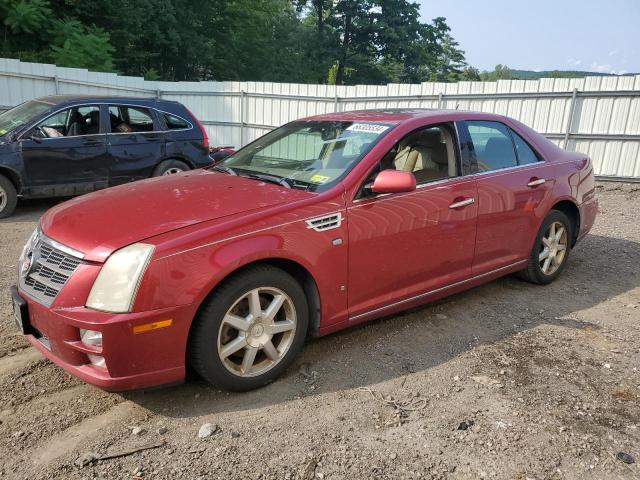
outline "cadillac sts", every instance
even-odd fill
[[[272,381],[290,365],[308,337],[319,336],[449,295],[511,273],[537,285],[555,281],[566,266],[570,252],[592,227],[597,211],[592,163],[584,154],[567,152],[517,120],[492,114],[430,110],[390,110],[328,114],[291,122],[265,135],[210,168],[154,178],[91,193],[63,203],[46,212],[21,254],[17,286],[12,289],[15,320],[34,347],[56,364],[85,381],[108,390],[136,389],[182,382],[189,367],[215,386],[233,390],[250,390]]]

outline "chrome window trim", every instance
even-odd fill
[[[359,318],[395,307],[421,298],[427,296],[479,279],[504,270],[518,266],[527,262],[528,260],[524,259],[502,267],[477,275],[470,277],[466,279],[415,295],[411,297],[391,303],[391,304],[386,305],[372,309],[354,316],[349,316],[349,321],[357,320]]]
[[[380,194],[375,196],[356,199],[352,201],[351,209],[363,205],[352,205],[366,201],[373,202],[379,200],[384,200],[390,198],[395,198],[408,196],[412,196],[413,194],[420,193],[419,191],[424,188],[433,187],[437,188],[443,185],[447,182],[456,181],[459,183],[466,183],[471,179],[468,179],[469,175],[462,176],[450,177],[432,181],[430,182],[417,185],[415,190],[408,192],[390,193]]]
[[[114,106],[114,104],[123,106],[145,108],[153,110],[160,113],[172,115],[180,118],[187,122],[191,128],[167,130],[155,130],[148,132],[140,132],[118,133],[109,132],[94,134],[57,137],[50,137],[40,139],[42,140],[53,140],[61,138],[73,138],[93,136],[104,135],[113,135],[147,133],[162,133],[184,131],[189,131],[194,129],[194,124],[178,115],[153,107],[142,105],[136,105],[128,103],[108,102],[101,101],[103,102],[95,102],[81,103],[70,105],[57,109],[35,124],[28,127],[26,131],[18,136],[17,141],[24,139],[24,135],[34,127],[55,115],[67,109],[88,106],[98,106],[103,105],[110,106]]]

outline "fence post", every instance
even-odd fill
[[[443,93],[439,93],[438,96],[438,109],[442,109],[443,107],[443,99],[444,95]]]
[[[240,147],[244,147],[245,129],[245,118],[244,120],[245,112],[245,96],[246,92],[243,90],[241,90],[240,94]]]
[[[339,98],[338,97],[338,87],[336,84],[334,87],[334,113],[337,113],[338,111]]]
[[[574,88],[571,99],[569,114],[564,137],[563,148],[566,149],[567,147],[574,119],[574,116],[578,92],[577,88]]]
[[[160,99],[161,97],[161,91],[160,89],[156,89],[155,96],[156,94],[156,99]]]
[[[59,93],[59,82],[58,77],[59,76],[55,75],[53,77],[55,93],[57,96]]]

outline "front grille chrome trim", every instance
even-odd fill
[[[57,297],[59,293],[82,262],[84,255],[47,237],[40,232],[34,246],[25,255],[20,266],[19,282],[21,290],[39,303],[49,307]],[[29,265],[24,264],[28,261]]]
[[[48,237],[41,231],[39,233],[40,238],[44,240],[48,244],[57,250],[59,250],[73,257],[83,260],[86,256],[82,253],[72,248],[58,242]]]

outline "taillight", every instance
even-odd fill
[[[209,140],[207,132],[205,127],[204,126],[194,114],[186,107],[184,108],[189,112],[191,116],[195,121],[197,125],[200,129],[203,137],[203,146],[207,151],[209,148]]]

